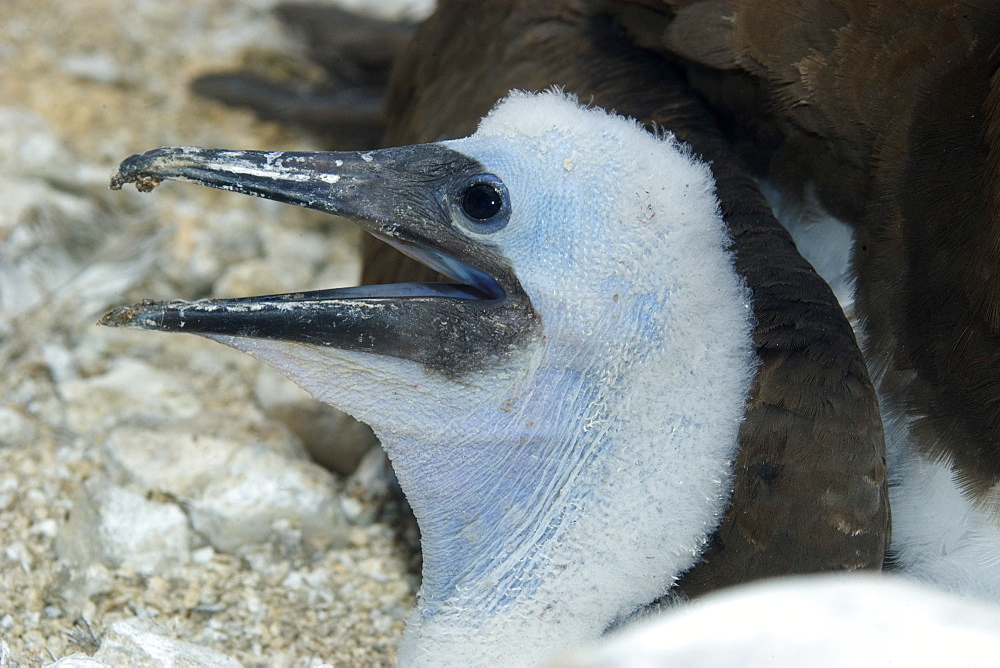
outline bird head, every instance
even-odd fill
[[[598,634],[611,622],[666,592],[677,577],[693,564],[725,508],[739,424],[754,368],[748,291],[735,271],[709,168],[669,135],[650,133],[634,122],[552,91],[538,95],[514,93],[496,106],[472,137],[361,153],[294,153],[165,148],[128,158],[112,180],[148,189],[164,179],[181,179],[339,214],[449,278],[449,283],[379,285],[260,297],[143,304],[115,309],[102,324],[201,334],[247,352],[291,377],[312,394],[370,424],[384,445],[421,527],[424,571],[421,595],[401,650],[403,660],[520,661]]]

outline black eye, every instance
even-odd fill
[[[503,207],[503,197],[494,186],[488,183],[474,183],[466,188],[462,196],[462,208],[466,215],[475,220],[487,220],[494,217]]]
[[[503,181],[494,174],[483,173],[470,176],[459,182],[450,198],[456,214],[456,221],[472,234],[491,234],[504,228],[510,220],[511,212],[510,195]]]

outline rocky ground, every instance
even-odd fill
[[[0,11],[0,307],[0,666],[43,665],[79,652],[106,664],[165,665],[163,657],[184,657],[192,665],[295,665],[390,663],[416,588],[415,530],[404,522],[371,435],[248,357],[203,339],[95,327],[98,316],[110,307],[139,300],[270,293],[350,284],[357,280],[356,230],[317,213],[185,184],[165,184],[151,194],[107,191],[109,174],[118,161],[137,151],[173,144],[300,150],[317,148],[316,138],[195,97],[186,85],[196,75],[253,64],[310,74],[299,43],[271,15],[272,0],[74,0],[3,0]],[[426,12],[425,3],[368,2],[383,12]],[[81,656],[60,665],[88,665]]]

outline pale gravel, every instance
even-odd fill
[[[249,64],[314,76],[296,41],[269,14],[270,1],[200,0],[4,0],[0,7],[0,190],[0,265],[0,666],[37,666],[78,651],[93,653],[111,623],[136,618],[152,621],[166,635],[221,651],[248,665],[389,664],[415,593],[413,530],[400,521],[398,504],[367,476],[348,482],[340,500],[350,520],[345,547],[310,555],[279,534],[270,542],[228,554],[195,544],[190,561],[144,575],[129,566],[81,565],[59,561],[55,547],[85,480],[103,481],[108,474],[101,445],[137,419],[179,420],[193,410],[218,413],[265,433],[278,428],[315,449],[342,430],[357,431],[249,358],[199,338],[97,328],[93,323],[105,308],[145,298],[219,296],[320,287],[357,279],[356,232],[317,214],[185,184],[169,184],[148,195],[105,190],[112,166],[131,153],[170,144],[301,150],[318,147],[312,137],[197,98],[186,87],[195,75]],[[123,360],[133,360],[174,380],[182,392],[147,387],[141,376],[97,397],[91,390]]]

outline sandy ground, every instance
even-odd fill
[[[373,458],[349,478],[370,437],[275,374],[240,354],[199,338],[98,328],[94,321],[109,307],[146,298],[235,296],[349,284],[357,279],[356,231],[323,215],[185,184],[167,184],[148,195],[107,191],[109,172],[125,156],[164,144],[300,150],[317,148],[316,138],[195,97],[186,86],[195,75],[253,63],[310,73],[298,43],[273,20],[268,0],[73,0],[3,0],[0,11],[0,398],[0,666],[41,665],[75,652],[93,653],[112,622],[140,619],[164,635],[211,648],[249,665],[389,664],[416,589],[413,531],[397,520],[400,513]],[[217,511],[228,470],[256,457],[271,467],[276,456],[317,491],[324,514],[292,507],[283,515],[267,515],[263,539],[238,524],[215,534],[198,523],[197,509]],[[109,529],[98,515],[123,499],[133,525]],[[154,528],[146,547],[119,546],[107,532],[129,536]],[[305,458],[305,451],[322,451],[340,472],[331,474]],[[316,517],[334,519],[335,532],[307,528]],[[210,457],[222,450],[232,458],[218,470]],[[149,550],[178,535],[174,550]],[[195,480],[191,470],[210,471]]]

